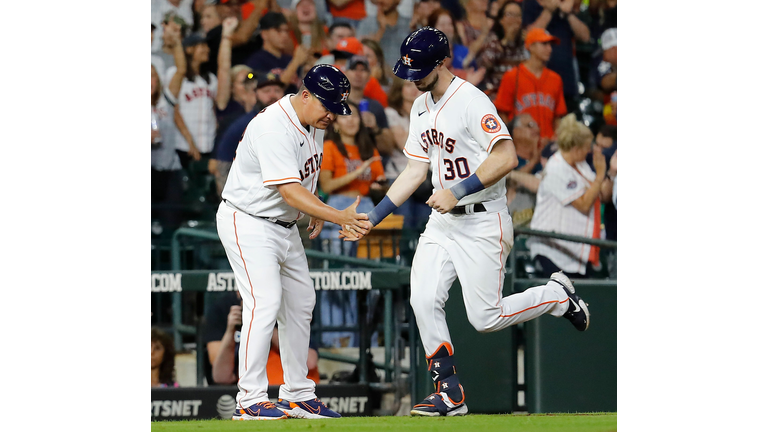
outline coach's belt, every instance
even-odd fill
[[[479,212],[483,212],[487,211],[485,206],[480,203],[474,204],[454,207],[450,212],[452,214],[461,215],[478,213]]]
[[[288,229],[292,228],[297,222],[296,220],[289,222],[282,221],[278,219],[273,217],[269,217],[255,216],[243,211],[231,203],[224,199],[224,203],[229,206],[233,208],[249,215],[249,216],[261,218],[271,222]]]

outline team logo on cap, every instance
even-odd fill
[[[404,64],[408,66],[412,66],[412,60],[407,54],[401,58]]]
[[[483,117],[481,121],[481,125],[484,131],[488,133],[495,133],[501,131],[501,125],[494,115],[488,114]]]

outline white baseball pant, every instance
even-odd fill
[[[260,218],[249,215],[222,203],[217,213],[217,230],[235,277],[243,303],[241,338],[239,350],[239,391],[236,398],[238,408],[246,408],[256,403],[269,400],[267,395],[268,383],[266,368],[273,329],[277,320],[281,361],[284,374],[284,382],[279,391],[279,397],[289,401],[302,401],[316,398],[314,382],[307,378],[308,371],[307,364],[311,320],[316,297],[309,273],[307,260],[297,227],[286,228]]]
[[[449,290],[457,276],[460,280],[463,298],[469,322],[478,332],[491,332],[533,319],[546,313],[560,317],[567,311],[568,297],[561,286],[551,281],[545,285],[530,288],[521,293],[513,294],[502,298],[501,294],[505,275],[505,263],[513,243],[512,219],[505,208],[499,212],[484,212],[466,215],[441,214],[433,210],[425,230],[421,236],[413,259],[411,275],[411,302],[426,355],[430,358],[445,341],[453,348],[443,308],[449,296]]]

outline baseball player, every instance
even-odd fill
[[[453,357],[454,352],[443,308],[454,279],[459,278],[469,322],[480,332],[490,332],[533,319],[545,313],[568,318],[578,330],[585,331],[589,324],[589,314],[584,301],[577,295],[569,279],[563,273],[554,273],[547,284],[505,297],[501,296],[505,272],[505,262],[513,243],[512,221],[506,206],[505,176],[517,165],[515,149],[506,126],[500,121],[495,107],[485,94],[469,83],[453,75],[448,68],[451,54],[446,36],[434,28],[424,27],[410,34],[401,45],[401,56],[393,70],[397,77],[414,82],[424,93],[415,100],[410,115],[410,128],[404,152],[409,159],[408,165],[390,188],[386,197],[367,215],[374,226],[406,200],[424,180],[431,165],[434,192],[427,202],[433,209],[414,256],[411,275],[411,302],[427,357],[429,370],[435,385],[435,392],[412,408],[411,414],[425,416],[453,416],[466,414],[468,409]],[[354,241],[353,234],[340,232],[340,236]]]
[[[351,111],[346,102],[350,87],[346,76],[333,65],[318,65],[308,71],[298,92],[288,95],[261,111],[247,126],[222,193],[223,200],[217,212],[217,230],[234,274],[243,302],[237,405],[233,420],[266,420],[290,417],[309,418],[337,418],[341,416],[316,399],[314,382],[307,378],[307,358],[312,314],[316,296],[309,274],[307,260],[295,222],[305,214],[310,215],[310,238],[317,238],[326,220],[343,226],[349,239],[361,238],[371,227],[366,215],[355,212],[360,199],[344,210],[337,210],[324,204],[316,195],[323,150],[324,130],[340,115],[349,115]],[[285,384],[280,387],[277,406],[268,400],[266,367],[272,333],[276,320],[279,325],[279,344]]]

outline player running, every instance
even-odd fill
[[[450,288],[456,277],[460,279],[468,320],[480,332],[490,332],[530,320],[547,313],[568,318],[578,330],[583,331],[589,327],[589,314],[585,302],[577,295],[571,282],[562,272],[554,273],[547,284],[501,298],[506,263],[513,241],[512,221],[507,209],[504,177],[517,165],[516,151],[506,126],[501,122],[494,106],[487,96],[471,84],[453,75],[447,67],[451,54],[446,36],[435,28],[425,27],[410,34],[401,45],[401,57],[392,70],[398,78],[413,81],[423,93],[413,104],[410,116],[410,129],[404,152],[409,159],[408,165],[390,188],[385,198],[367,215],[374,227],[408,198],[425,179],[431,165],[434,192],[427,202],[433,209],[414,256],[411,274],[411,301],[436,391],[411,409],[411,415],[446,416],[465,415],[468,411],[453,359],[453,349],[443,309]],[[340,237],[355,239],[348,233],[340,232]]]
[[[217,212],[217,230],[235,277],[243,303],[237,402],[233,420],[269,420],[290,417],[311,418],[339,418],[339,414],[331,410],[316,398],[314,382],[307,378],[307,360],[311,320],[316,298],[302,242],[295,224],[305,214],[310,215],[310,238],[317,238],[326,219],[346,228],[348,237],[355,240],[371,228],[366,215],[355,212],[360,199],[342,212],[326,205],[315,195],[322,158],[324,129],[338,116],[352,113],[346,102],[350,87],[346,76],[333,65],[318,65],[308,71],[297,94],[288,95],[261,111],[249,124],[242,139],[222,194],[223,200]],[[271,403],[267,395],[268,384],[266,366],[271,339],[276,320],[278,324],[280,352],[285,384],[280,386],[278,405]]]

